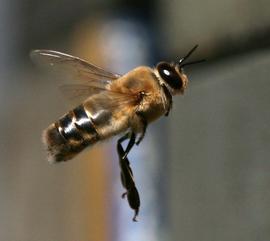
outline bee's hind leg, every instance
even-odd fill
[[[131,132],[126,134],[118,140],[118,144],[116,145],[121,145],[122,143],[123,142],[129,138],[129,141],[125,151],[120,155],[122,155],[121,158],[124,159],[125,159],[130,151],[134,145],[136,140],[136,134],[133,132]],[[118,153],[120,156],[119,150]]]
[[[126,135],[119,139],[119,140],[117,144],[117,150],[119,157],[119,161],[121,173],[121,182],[123,186],[126,190],[127,191],[122,194],[122,198],[128,197],[127,198],[130,207],[134,210],[134,214],[133,221],[137,221],[136,218],[138,216],[140,204],[140,199],[139,194],[134,182],[132,169],[131,169],[129,161],[127,157],[123,158],[122,158],[125,153],[125,152],[121,144],[121,141],[123,141],[128,138],[128,135]]]

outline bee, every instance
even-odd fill
[[[53,68],[64,68],[72,72],[75,78],[83,80],[83,84],[77,84],[62,86],[62,90],[67,94],[82,96],[86,99],[82,103],[61,117],[44,130],[42,138],[44,144],[47,150],[49,162],[56,163],[70,160],[87,147],[92,146],[96,143],[117,135],[123,134],[117,143],[122,184],[126,190],[123,198],[126,194],[130,207],[135,209],[134,222],[138,214],[140,203],[139,194],[136,188],[131,167],[127,155],[135,144],[139,146],[145,135],[147,127],[150,123],[162,116],[168,116],[171,110],[173,102],[171,97],[177,94],[183,94],[187,87],[188,83],[188,79],[183,70],[184,66],[200,62],[202,61],[186,62],[188,58],[196,49],[199,45],[196,45],[182,58],[176,63],[160,62],[153,68],[145,66],[140,66],[123,75],[116,74],[105,70],[77,57],[51,50],[33,50],[30,55],[34,62],[41,62]],[[128,139],[128,143],[124,151],[121,144]]]

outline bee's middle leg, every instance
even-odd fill
[[[145,135],[148,124],[147,120],[146,119],[143,114],[142,115],[139,111],[137,114],[137,115],[140,119],[142,127],[142,132],[139,137],[137,141],[136,140],[136,145],[139,145],[143,139]]]

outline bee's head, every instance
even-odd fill
[[[179,94],[177,93],[183,94],[188,84],[188,79],[186,75],[184,73],[183,68],[184,66],[193,64],[198,63],[204,61],[204,60],[195,61],[191,62],[185,63],[185,60],[195,51],[198,46],[197,44],[196,46],[191,49],[186,56],[180,59],[178,63],[175,63],[161,62],[157,64],[156,69],[161,79],[162,83],[164,83],[171,93],[172,95]]]

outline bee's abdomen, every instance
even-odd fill
[[[83,105],[80,105],[65,115],[56,122],[49,126],[44,132],[43,140],[47,148],[50,162],[55,162],[66,161],[70,159],[80,152],[86,147],[97,142],[99,140],[99,136],[95,126],[92,119],[88,116]]]

